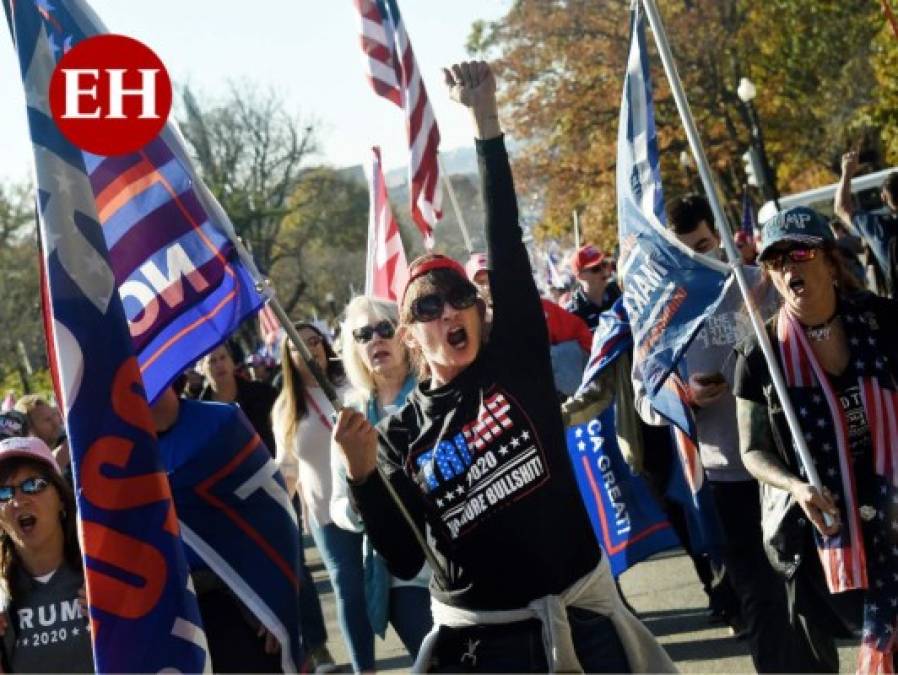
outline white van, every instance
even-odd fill
[[[883,210],[880,194],[880,188],[887,175],[898,170],[896,167],[857,177],[852,180],[852,192],[854,196],[856,206],[861,210],[877,212]],[[833,201],[839,183],[834,184],[779,198],[779,204],[781,209],[799,206],[808,206],[827,216],[833,216]],[[758,223],[762,224],[774,216],[777,211],[776,204],[772,201],[768,201],[761,208],[758,214]]]

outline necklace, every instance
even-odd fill
[[[822,342],[828,340],[831,336],[834,322],[838,315],[838,310],[832,316],[823,323],[812,326],[806,326],[802,325],[806,336],[813,341],[818,342]]]

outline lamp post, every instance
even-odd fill
[[[759,155],[763,174],[760,186],[765,199],[778,202],[779,194],[776,184],[775,174],[770,164],[766,151],[762,131],[753,101],[757,94],[757,90],[754,84],[746,77],[741,77],[736,94],[744,106],[751,133],[751,145]]]
[[[695,179],[695,165],[691,155],[687,150],[682,150],[679,156],[679,162],[683,170],[687,180],[688,188],[694,192],[698,192]]]

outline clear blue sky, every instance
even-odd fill
[[[371,144],[381,144],[386,168],[405,165],[407,148],[403,115],[394,105],[375,96],[365,80],[359,38],[359,24],[352,0],[258,0],[249,3],[232,0],[88,0],[110,31],[132,36],[145,42],[160,56],[176,83],[188,82],[197,90],[213,96],[226,91],[228,80],[256,82],[261,88],[273,87],[283,96],[289,110],[319,121],[322,154],[318,160],[341,166],[366,162]],[[472,143],[468,118],[443,93],[440,66],[467,57],[463,46],[473,20],[495,18],[505,13],[511,0],[400,0],[400,4],[442,135],[443,151]],[[15,55],[4,24],[0,38],[0,180],[29,177],[31,156],[25,117],[25,104]]]

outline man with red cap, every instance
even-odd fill
[[[612,279],[614,271],[614,261],[594,245],[588,244],[579,248],[571,257],[571,268],[579,286],[572,296],[566,309],[584,320],[591,330],[595,329],[601,313],[607,310],[621,294],[619,287]]]

